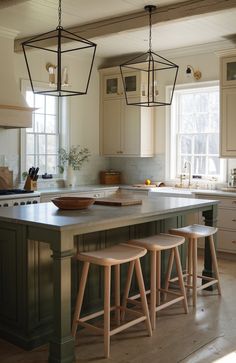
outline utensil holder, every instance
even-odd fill
[[[36,180],[32,180],[30,176],[27,176],[27,178],[25,182],[24,189],[24,190],[29,191],[33,191],[37,190],[37,182]]]

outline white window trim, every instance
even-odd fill
[[[70,143],[70,132],[71,126],[69,120],[70,120],[70,116],[69,112],[70,108],[69,100],[66,99],[69,97],[59,97],[58,107],[59,127],[59,143],[60,147],[67,148]],[[22,174],[26,169],[26,130],[22,128],[20,131],[20,176],[23,181]],[[28,90],[32,91],[30,81],[25,79],[21,79],[21,92],[25,98],[26,91]],[[46,83],[44,82],[34,82],[35,87],[38,88],[45,89]],[[54,176],[54,178],[61,178],[60,174]]]
[[[176,181],[179,179],[171,177],[171,171],[173,171],[173,158],[170,152],[171,148],[170,146],[172,145],[172,150],[175,148],[175,153],[177,153],[177,149],[176,140],[174,136],[175,132],[171,132],[171,107],[166,108],[166,141],[165,143],[166,147],[165,151],[166,153],[166,157],[165,180],[170,181]],[[176,85],[175,90],[179,90],[183,89],[184,90],[195,88],[195,89],[200,88],[198,89],[209,87],[219,87],[219,81],[207,81],[205,82],[191,83]],[[221,158],[220,162],[222,169],[222,175],[218,182],[225,182],[227,179],[227,160]],[[172,86],[167,86],[166,91],[167,95],[171,93]],[[176,170],[176,162],[174,167]],[[200,179],[203,181],[205,179]],[[173,104],[172,106],[174,106],[174,102]],[[173,147],[174,144],[174,148]]]

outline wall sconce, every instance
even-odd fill
[[[194,77],[195,80],[200,80],[202,76],[202,74],[200,70],[194,70],[194,69],[191,65],[187,65],[186,73],[187,77],[192,77],[190,76]]]

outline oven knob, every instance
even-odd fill
[[[17,202],[16,202],[12,205],[17,206],[20,204]]]
[[[4,207],[8,207],[9,206],[8,203],[4,203],[3,206]]]
[[[27,201],[26,204],[31,204],[31,201]]]
[[[25,205],[25,202],[20,202],[20,205]]]
[[[33,204],[37,204],[38,202],[39,201],[35,200],[34,199]]]

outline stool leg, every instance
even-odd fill
[[[87,280],[88,273],[90,264],[89,262],[84,262],[80,281],[79,289],[77,297],[75,310],[73,319],[72,328],[72,336],[75,337],[78,325],[78,322],[80,315],[83,299],[85,288]]]
[[[131,261],[129,265],[128,272],[127,271],[127,276],[125,288],[123,296],[122,311],[121,316],[121,320],[123,321],[125,317],[125,309],[127,305],[127,300],[129,293],[132,279],[134,267],[134,261]]]
[[[177,271],[179,284],[181,292],[184,297],[183,301],[184,309],[186,314],[188,313],[188,309],[187,298],[184,283],[182,269],[179,253],[178,247],[176,247],[174,248],[174,252],[175,258]]]
[[[111,284],[111,266],[104,266],[104,353],[106,358],[109,358],[110,354],[110,304]]]
[[[116,265],[114,266],[115,270],[115,304],[116,308],[115,315],[117,325],[120,325],[120,265]]]
[[[192,256],[192,252],[193,246],[192,239],[189,239],[188,244],[188,250],[187,267],[187,286],[191,286],[192,284],[192,261],[193,257]]]
[[[157,295],[156,306],[159,306],[160,304],[160,297],[161,279],[161,253],[160,251],[156,251],[156,293]]]
[[[193,306],[196,307],[197,297],[197,265],[198,267],[197,258],[197,239],[195,238],[192,239],[193,249],[193,285]]]
[[[169,281],[171,276],[171,272],[173,267],[174,256],[174,252],[173,249],[171,249],[169,257],[168,262],[167,270],[165,278],[165,284],[164,289],[168,291],[169,287]],[[163,299],[165,302],[166,300],[167,294],[165,293],[164,292]]]
[[[157,268],[158,268],[156,264],[156,251],[150,251],[150,261],[151,265],[150,282],[150,317],[151,321],[152,329],[155,330],[156,320],[156,305],[157,283],[156,279],[157,275]]]
[[[218,287],[218,292],[220,296],[221,294],[220,279],[218,265],[216,254],[214,242],[213,235],[209,236],[209,240],[211,253],[213,267],[215,274],[216,278],[218,281],[217,285]]]
[[[144,283],[143,278],[140,261],[139,258],[135,260],[135,269],[138,283],[140,292],[141,301],[142,305],[142,309],[145,316],[146,316],[146,320],[145,321],[149,336],[152,336],[152,331],[151,324],[149,316],[149,312],[147,302],[145,291]]]

